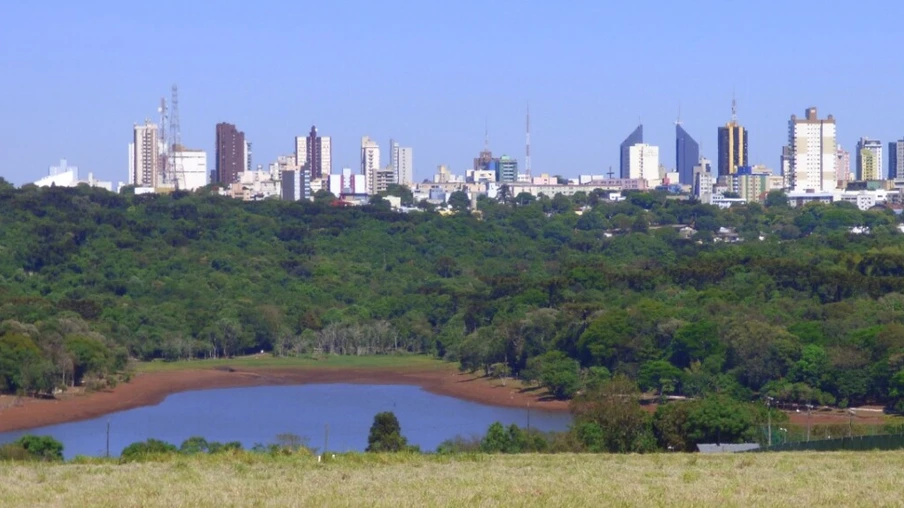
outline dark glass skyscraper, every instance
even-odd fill
[[[680,123],[676,125],[676,170],[679,174],[679,180],[682,185],[694,185],[694,166],[698,164],[700,155],[699,152],[699,145],[683,128]]]
[[[625,179],[630,178],[630,147],[637,144],[643,143],[643,125],[641,124],[620,144],[620,177]]]
[[[718,129],[718,175],[723,176],[735,173],[737,167],[749,165],[748,152],[748,133],[745,128],[733,121]]]

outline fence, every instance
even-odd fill
[[[753,452],[803,451],[840,451],[844,450],[857,451],[880,450],[891,450],[904,449],[904,434],[890,434],[889,435],[859,436],[822,440],[789,442],[753,450]]]

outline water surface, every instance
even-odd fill
[[[102,456],[106,451],[106,428],[110,424],[110,453],[117,456],[127,444],[152,438],[160,439],[177,445],[190,436],[202,436],[211,441],[240,441],[247,449],[258,443],[266,444],[275,442],[277,433],[291,433],[308,438],[310,446],[322,449],[326,440],[331,451],[363,451],[367,444],[367,435],[375,413],[392,410],[399,419],[403,434],[411,444],[418,445],[425,451],[433,451],[442,441],[459,435],[467,437],[484,434],[489,425],[496,421],[527,426],[544,431],[565,431],[571,420],[569,414],[485,405],[430,393],[414,385],[309,384],[293,386],[271,386],[190,391],[171,395],[159,404],[114,413],[95,419],[0,434],[0,443],[11,441],[27,433],[50,435],[63,442],[66,459],[81,455]]]

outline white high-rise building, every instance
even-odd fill
[[[174,151],[172,164],[174,175],[177,180],[178,190],[194,191],[207,185],[208,181],[207,155],[205,151],[188,149],[181,146],[177,146]]]
[[[836,127],[835,120],[831,114],[824,120],[818,119],[816,107],[807,108],[804,119],[799,119],[793,114],[789,122],[789,136],[790,158],[788,179],[792,190],[796,192],[826,192],[834,190],[837,185],[836,170],[837,154]]]
[[[365,177],[368,194],[375,193],[374,190],[376,187],[376,173],[381,169],[380,162],[380,150],[377,143],[367,136],[363,136],[361,142],[361,172]]]
[[[135,124],[133,144],[131,145],[133,152],[130,158],[130,168],[132,172],[129,179],[130,183],[138,187],[157,187],[163,183],[159,179],[159,159],[158,126],[147,120],[144,125]]]
[[[641,143],[637,143],[629,148],[629,178],[634,179],[642,179],[646,180],[649,187],[654,187],[660,185],[661,181],[659,166],[659,147]]]
[[[838,188],[845,188],[847,182],[853,180],[853,175],[850,169],[850,153],[844,150],[842,146],[838,143],[836,153],[836,177],[838,181]]]
[[[353,174],[351,168],[343,168],[340,174],[329,174],[329,191],[335,196],[362,194],[366,194],[367,186],[365,176],[360,174]]]
[[[409,147],[395,147],[395,157],[394,155],[395,164],[394,168],[396,172],[398,184],[410,187],[414,184],[413,165],[413,148]]]
[[[883,160],[882,154],[883,150],[882,142],[863,137],[858,141],[856,154],[857,168],[857,176],[858,180],[882,180]]]
[[[243,163],[243,172],[248,172],[253,168],[252,163],[252,155],[251,144],[250,140],[245,142],[243,157],[242,161]]]

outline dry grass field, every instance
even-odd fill
[[[320,464],[313,456],[271,456],[243,453],[232,456],[175,457],[157,462],[122,464],[102,461],[64,464],[0,463],[0,505],[5,506],[412,506],[806,506],[901,506],[904,502],[900,472],[904,469],[904,452],[873,452],[865,453],[780,453],[707,456],[679,454],[635,455],[468,455],[451,457],[406,455],[390,456],[346,455]]]

